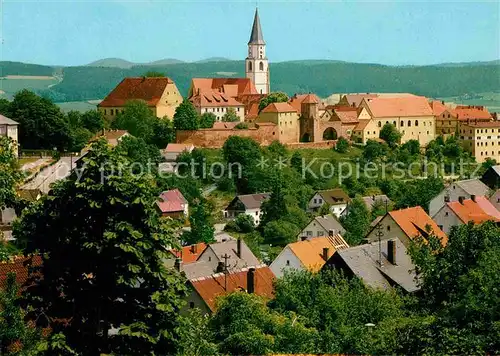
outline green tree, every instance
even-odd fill
[[[36,149],[51,149],[55,147],[60,150],[68,149],[71,143],[70,129],[64,115],[56,105],[50,101],[41,97],[30,91],[24,89],[16,93],[10,105],[9,117],[13,119],[19,123],[19,141],[23,148]]]
[[[164,73],[158,71],[150,70],[151,71],[148,71],[142,76],[146,77],[150,77],[154,78],[165,77]]]
[[[379,158],[383,157],[387,154],[388,150],[388,148],[386,144],[381,143],[374,140],[368,140],[364,148],[362,155],[363,158],[369,161],[375,160]]]
[[[188,99],[184,99],[182,103],[178,106],[174,115],[173,122],[175,130],[197,130],[199,127],[199,116],[194,106]]]
[[[212,113],[203,113],[200,117],[199,124],[199,128],[212,128],[214,124],[216,121],[216,116]]]
[[[218,355],[217,345],[214,341],[213,333],[209,326],[210,319],[208,315],[203,315],[201,311],[198,308],[190,310],[188,314],[180,317],[178,331],[179,336],[177,344],[178,351],[177,356],[205,356]]]
[[[10,114],[10,101],[4,98],[0,98],[0,114],[7,116]]]
[[[223,115],[222,120],[224,122],[238,122],[240,121],[240,117],[237,114],[234,108],[228,108],[225,114]]]
[[[141,164],[141,166],[137,168],[141,171],[147,172],[151,168],[156,168],[163,159],[160,152],[156,146],[147,144],[142,138],[138,138],[131,136],[125,136],[119,143],[116,150],[124,155],[132,162]]]
[[[25,298],[32,317],[39,324],[47,324],[55,335],[61,334],[65,338],[67,345],[77,353],[98,355],[102,353],[131,354],[173,353],[179,314],[185,292],[184,282],[176,270],[166,270],[163,262],[168,256],[165,246],[173,246],[178,248],[170,220],[161,218],[153,203],[157,197],[154,178],[149,175],[133,175],[130,169],[130,163],[124,156],[109,148],[103,139],[94,144],[89,152],[83,159],[83,168],[78,173],[74,172],[65,180],[54,186],[52,195],[35,203],[26,209],[19,224],[15,226],[14,237],[27,243],[26,253],[39,253],[44,261],[27,288]],[[111,328],[117,329],[116,333],[109,333]]]
[[[260,100],[259,105],[259,112],[261,111],[270,104],[272,103],[281,102],[288,102],[289,98],[287,94],[283,92],[272,92]]]
[[[246,233],[252,232],[255,228],[255,223],[253,217],[247,214],[239,214],[235,219],[234,221],[239,231]]]
[[[269,222],[277,220],[287,215],[288,211],[285,194],[285,189],[282,175],[278,174],[277,176],[273,177],[272,190],[269,199],[262,202],[261,209],[262,211],[261,226],[265,226]]]
[[[412,139],[403,144],[400,148],[407,149],[411,156],[412,155],[419,155],[420,153],[420,144],[418,140]]]
[[[9,138],[4,136],[0,136],[0,210],[6,207],[13,207],[16,200],[16,186],[22,178],[21,174],[18,170],[18,165],[17,160],[14,154],[13,148],[14,142]]]
[[[131,100],[126,103],[123,111],[118,114],[115,120],[112,124],[113,128],[117,129],[126,130],[133,136],[144,139],[148,143],[153,134],[153,130],[154,124],[157,119],[145,102],[141,100]]]
[[[340,153],[345,153],[348,151],[350,144],[349,146],[349,141],[343,137],[340,137],[337,142],[334,149]]]
[[[268,223],[264,226],[262,235],[265,243],[267,244],[283,246],[287,245],[289,243],[297,241],[297,237],[300,231],[298,226],[283,219],[278,220],[274,220]]]
[[[347,212],[345,216],[342,216],[340,220],[342,225],[346,231],[345,238],[349,245],[353,246],[361,244],[369,229],[371,221],[371,217],[369,212],[364,202],[361,198],[354,198],[349,204],[347,208]]]
[[[103,115],[100,111],[96,110],[88,110],[81,115],[80,124],[81,122],[82,127],[88,130],[93,133],[96,133],[101,130],[105,128],[105,120]]]
[[[158,119],[154,122],[153,127],[153,134],[148,141],[149,144],[154,144],[157,148],[164,149],[169,144],[167,143],[175,142],[175,131],[173,126],[173,122],[167,118],[161,118],[163,119]]]
[[[278,141],[279,140],[275,140],[271,142],[271,143],[267,148],[268,153],[274,158],[279,159],[280,157],[284,159],[288,156],[288,151],[285,145]]]
[[[302,156],[298,150],[296,150],[292,155],[290,162],[292,168],[299,173],[302,174]]]
[[[189,245],[201,242],[210,243],[214,242],[214,220],[210,212],[213,210],[208,206],[208,202],[201,200],[203,201],[195,201],[190,207],[190,213],[189,218],[191,230],[187,236],[183,236],[186,240],[184,242]]]
[[[5,355],[30,355],[35,354],[39,346],[41,339],[41,330],[30,325],[25,320],[26,313],[19,307],[19,288],[16,283],[16,277],[15,273],[8,273],[4,290],[0,289],[0,354]]]
[[[430,201],[444,189],[444,182],[442,178],[438,177],[430,177],[426,179],[419,179],[409,182],[405,182],[400,185],[397,191],[394,195],[395,201],[395,208],[399,209],[416,206],[420,206],[428,211]]]
[[[396,128],[393,124],[389,123],[386,123],[382,128],[380,132],[379,137],[385,141],[389,146],[389,147],[394,148],[400,142],[402,135]]]

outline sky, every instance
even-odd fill
[[[108,0],[95,1],[87,0],[31,1],[1,0],[1,43],[0,59],[50,65],[83,65],[98,59],[116,57],[135,62],[146,62],[167,58],[193,61],[211,57],[222,57],[244,60],[256,5],[256,1],[196,1],[138,0],[134,1]],[[262,28],[270,62],[307,59],[325,59],[394,65],[420,65],[453,62],[486,61],[500,59],[500,1],[367,1],[261,1],[258,5]]]

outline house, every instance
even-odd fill
[[[163,156],[167,162],[176,162],[177,158],[180,154],[184,152],[190,153],[195,149],[194,145],[190,144],[169,143],[166,148],[161,152]]]
[[[184,312],[190,309],[196,308],[200,309],[202,313],[207,314],[215,312],[217,308],[217,299],[222,296],[235,292],[244,292],[260,296],[269,299],[273,298],[275,277],[270,268],[264,265],[258,265],[256,266],[248,267],[226,273],[221,272],[203,277],[196,278],[188,281],[188,284],[190,292],[187,298],[187,304]]]
[[[454,111],[457,116],[457,119],[462,122],[469,121],[485,122],[492,121],[492,116],[490,112],[483,106],[459,105],[455,107]]]
[[[212,274],[221,272],[226,270],[231,271],[247,267],[258,265],[261,263],[244,242],[240,239],[233,239],[222,242],[209,244],[200,254],[195,262],[189,263],[185,265],[178,261],[179,265],[178,269],[184,273],[188,279],[192,279],[209,276]]]
[[[336,216],[336,217],[340,217],[341,213],[346,209],[347,205],[351,200],[347,194],[340,188],[336,188],[334,189],[317,191],[309,201],[307,211],[310,212],[315,212],[319,210],[324,204],[328,204],[330,207],[330,212]]]
[[[299,116],[296,109],[286,102],[278,102],[274,103],[271,103],[260,112],[256,120],[257,123],[273,123],[278,126],[280,131],[279,136],[279,141],[282,143],[294,143],[299,142],[299,131],[300,129]]]
[[[476,120],[470,121],[460,122],[459,127],[459,135],[462,147],[474,157],[478,163],[484,162],[488,158],[500,161],[500,121],[481,122]]]
[[[440,135],[446,138],[447,137],[453,135],[457,132],[458,126],[458,117],[456,113],[452,108],[448,106],[442,101],[434,100],[429,103],[436,121],[436,136]]]
[[[207,244],[202,242],[187,246],[184,246],[179,250],[174,249],[169,251],[173,258],[171,259],[180,259],[180,261],[183,265],[195,262],[201,254],[207,247]]]
[[[461,196],[464,199],[471,199],[471,195],[480,196],[490,196],[490,189],[482,182],[478,179],[470,179],[453,182],[448,186],[435,197],[431,201],[429,205],[429,215],[433,216],[448,202],[458,201]]]
[[[370,231],[367,235],[365,239],[370,243],[392,239],[399,239],[407,248],[411,241],[418,237],[427,238],[433,234],[440,240],[443,245],[447,245],[447,236],[421,207],[418,206],[405,209],[397,210],[388,212]]]
[[[216,116],[216,121],[222,121],[225,114],[231,111],[233,111],[239,119],[239,123],[245,121],[245,108],[244,104],[239,102],[234,98],[224,93],[211,90],[207,90],[201,91],[199,88],[198,92],[189,98],[190,101],[194,106],[199,114],[210,113]]]
[[[500,222],[500,213],[494,205],[484,196],[473,196],[469,199],[464,199],[460,196],[459,201],[449,202],[444,205],[433,218],[433,219],[444,233],[449,234],[453,226],[459,226],[471,222],[475,224],[479,224],[488,221],[493,221]]]
[[[298,239],[302,241],[302,237],[309,238],[328,236],[333,236],[338,234],[343,235],[345,234],[345,230],[340,223],[337,218],[333,215],[326,215],[322,216],[318,216],[312,219],[308,225],[298,234]]]
[[[253,219],[256,226],[259,225],[262,214],[261,208],[262,202],[270,198],[270,193],[259,193],[261,194],[256,194],[240,195],[235,197],[224,210],[224,217],[228,219],[233,219],[240,214],[246,214],[252,216]]]
[[[130,136],[130,135],[127,130],[103,130],[102,132],[98,134],[89,141],[91,142],[96,141],[101,138],[103,138],[107,141],[110,146],[115,147],[119,144],[124,137]]]
[[[355,129],[359,125],[358,114],[358,109],[354,107],[348,106],[337,106],[332,108],[330,117],[328,121],[337,121],[341,123],[341,130],[338,136],[350,139]]]
[[[0,136],[5,136],[10,138],[13,142],[13,146],[12,146],[14,153],[14,154],[17,158],[18,154],[18,128],[19,124],[15,121],[7,117],[0,114]]]
[[[275,259],[269,267],[277,277],[282,277],[286,271],[293,270],[306,270],[317,273],[337,249],[344,249],[349,247],[340,235],[334,235],[309,239],[305,239],[300,241],[288,244]]]
[[[187,201],[182,194],[178,189],[172,189],[174,190],[165,191],[160,194],[159,199],[156,203],[159,210],[163,216],[167,216],[173,218],[184,218],[188,216],[189,212],[189,205]]]
[[[496,165],[487,169],[486,171],[481,178],[481,181],[491,189],[494,190],[500,188],[500,165]]]
[[[42,258],[38,255],[33,255],[31,256],[14,256],[10,259],[6,261],[0,261],[0,290],[4,290],[7,285],[7,278],[9,273],[14,273],[16,278],[16,282],[19,287],[23,286],[27,282],[30,277],[32,273],[31,269],[40,266],[42,263]]]
[[[403,290],[408,293],[418,292],[419,288],[416,279],[415,267],[408,253],[405,245],[400,239],[389,239],[381,242],[382,243],[375,242],[352,247],[345,249],[337,250],[324,266],[323,269],[335,269],[341,271],[348,277],[357,277],[367,286],[376,289],[388,290],[395,287]]]
[[[383,195],[378,195],[366,196],[362,197],[362,199],[366,206],[369,212],[370,212],[375,204],[382,204],[386,207],[387,207],[392,204],[391,200],[385,195],[381,194]]]
[[[426,146],[435,136],[435,118],[432,110],[428,103],[427,98],[419,96],[404,96],[400,97],[386,97],[364,98],[359,107],[365,108],[375,123],[378,137],[381,129],[384,125],[389,123],[394,125],[397,130],[402,134],[401,144],[413,139],[419,141],[422,146]]]
[[[17,216],[13,208],[5,208],[0,210],[0,243],[3,243],[3,241],[12,241],[13,239],[12,235],[13,223]]]
[[[366,144],[368,140],[378,139],[379,135],[379,130],[377,129],[377,125],[374,120],[368,119],[360,119],[358,123],[354,128],[352,134],[352,140],[358,143]]]
[[[367,94],[346,94],[341,97],[339,103],[338,101],[338,105],[347,106],[358,108],[363,100],[364,98],[369,99],[379,97],[377,96],[379,95],[375,94],[365,93]]]
[[[318,108],[320,115],[320,116],[325,112],[326,108],[324,104],[316,94],[294,94],[290,99],[288,102],[297,112],[299,116],[302,114],[302,104],[306,98],[310,95],[312,96],[314,100],[318,103]]]
[[[173,80],[167,77],[129,77],[123,79],[105,98],[98,106],[98,110],[103,113],[108,120],[113,120],[120,113],[124,111],[127,102],[135,100],[140,100],[145,102],[155,116],[159,118],[167,117],[172,119],[176,109],[183,100],[182,96]]]
[[[496,209],[500,211],[500,189],[497,189],[491,196],[489,199],[489,201]]]

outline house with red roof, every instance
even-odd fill
[[[31,276],[33,268],[38,267],[42,264],[42,258],[38,255],[33,255],[31,256],[15,256],[10,259],[6,261],[0,261],[0,290],[4,290],[6,286],[8,274],[13,273],[15,274],[16,282],[20,287],[24,285],[28,280]]]
[[[274,103],[271,103],[260,112],[256,120],[257,123],[272,123],[278,126],[279,130],[279,141],[282,143],[294,143],[299,142],[299,132],[300,128],[299,117],[297,110],[293,106],[286,102],[278,102]]]
[[[475,120],[460,121],[459,126],[458,133],[461,145],[467,151],[476,159],[476,162],[481,163],[485,162],[487,158],[493,159],[499,162],[500,160],[500,121],[484,121],[473,119]]]
[[[103,113],[106,118],[110,120],[114,119],[120,113],[124,111],[127,102],[135,100],[139,100],[145,102],[155,115],[160,118],[167,117],[172,119],[176,109],[179,106],[183,99],[176,85],[173,80],[167,77],[129,77],[123,79],[105,98],[98,106],[98,110]]]
[[[458,226],[470,223],[479,224],[488,221],[500,222],[500,213],[494,205],[484,196],[478,196],[472,195],[471,199],[465,199],[462,197],[457,201],[449,202],[444,205],[433,218],[440,228],[442,230],[447,234],[449,234],[453,226]]]
[[[443,137],[447,137],[453,135],[457,132],[458,126],[458,117],[454,109],[443,102],[445,101],[433,100],[429,104],[433,112],[433,114],[436,120],[436,135],[442,135]]]
[[[276,277],[268,266],[264,265],[259,265],[252,267],[248,267],[226,273],[222,272],[199,278],[189,280],[190,293],[187,299],[187,303],[185,311],[195,308],[199,308],[204,313],[214,313],[217,309],[217,299],[234,292],[243,292],[257,295],[270,300],[274,294],[274,288],[273,284]]]
[[[174,218],[184,218],[188,216],[189,210],[189,205],[187,201],[182,194],[178,189],[173,189],[161,193],[156,203],[158,208],[162,215],[162,216]]]
[[[407,248],[411,241],[418,237],[426,239],[432,235],[436,236],[444,246],[447,244],[447,236],[431,217],[426,213],[422,207],[418,206],[399,210],[390,211],[377,223],[367,235],[365,239],[370,243],[391,239],[399,239]]]

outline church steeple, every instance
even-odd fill
[[[269,81],[269,66],[266,54],[266,44],[263,37],[258,10],[256,8],[250,39],[248,43],[248,55],[246,59],[246,77],[252,80],[258,93],[263,94],[267,94],[270,92]]]
[[[248,44],[265,45],[265,41],[264,41],[258,13],[258,9],[256,7],[253,25],[251,35]]]

